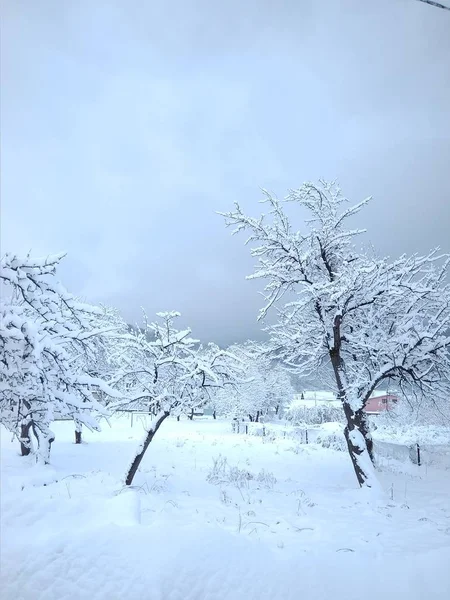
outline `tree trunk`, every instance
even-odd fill
[[[141,444],[129,469],[126,477],[125,484],[127,485],[131,485],[135,475],[143,458],[148,447],[160,426],[165,419],[169,416],[169,412],[163,412],[156,416],[155,421],[151,425],[147,432],[146,436]]]
[[[75,422],[75,444],[81,444],[82,442],[82,424],[78,422]]]
[[[255,419],[255,422],[259,422],[260,415],[260,411],[257,411]]]
[[[216,420],[216,412],[214,409],[213,414],[214,415],[212,415],[214,420]]]
[[[192,422],[194,415],[194,411],[192,408],[191,412],[192,413],[188,415],[188,417]]]
[[[249,417],[250,422],[253,422],[253,416],[250,414],[248,415]]]
[[[359,419],[359,428],[365,440],[367,448],[371,461],[375,465],[374,455],[373,450],[373,441],[366,412],[361,408]]]
[[[31,452],[31,446],[30,429],[32,425],[32,422],[28,422],[30,423],[20,425],[21,426],[20,447],[22,456],[28,456]]]
[[[50,457],[51,445],[54,441],[55,437],[53,433],[47,425],[42,425],[38,427],[33,421],[32,426],[33,432],[36,437],[38,441],[37,460],[42,460],[45,464],[49,464]]]
[[[373,462],[373,444],[368,431],[366,417],[362,409],[355,411],[346,403],[344,403],[344,410],[347,420],[347,424],[344,431],[348,449],[358,482],[361,487],[373,487],[377,486],[377,482]]]
[[[334,331],[334,347],[330,352],[330,357],[334,373],[338,391],[338,397],[342,402],[347,423],[344,432],[348,449],[359,485],[362,487],[378,487],[378,482],[375,473],[373,462],[372,442],[370,438],[366,416],[362,407],[355,412],[349,403],[342,375],[345,375],[345,367],[340,355],[341,340],[340,335],[340,319],[339,314],[335,320]]]
[[[276,405],[275,410],[275,415],[278,415],[279,411],[279,405]]]

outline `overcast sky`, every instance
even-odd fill
[[[257,336],[260,282],[245,281],[253,266],[243,237],[232,237],[215,211],[230,209],[235,199],[257,214],[261,186],[281,195],[306,180],[338,178],[345,194],[354,202],[373,194],[373,201],[360,220],[368,229],[368,238],[382,254],[423,251],[438,245],[450,251],[450,13],[413,0],[264,0],[92,1],[4,0],[2,12],[2,227],[1,250],[22,253],[30,250],[39,255],[65,250],[69,254],[59,275],[69,290],[90,300],[118,306],[128,321],[139,320],[141,305],[151,314],[161,310],[180,310],[196,336],[225,343]]]

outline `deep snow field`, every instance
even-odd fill
[[[143,430],[142,418],[126,416],[102,423],[102,433],[84,432],[84,445],[73,444],[73,425],[69,422],[56,423],[51,466],[38,466],[18,455],[18,444],[2,429],[2,468],[1,489],[2,517],[1,578],[2,600],[291,600],[383,600],[450,599],[450,471],[418,468],[391,468],[379,474],[386,495],[380,496],[358,489],[348,454],[310,444],[306,446],[281,437],[275,440],[231,432],[230,422],[203,418],[192,421],[166,420],[151,444],[131,489],[125,489],[122,482]]]

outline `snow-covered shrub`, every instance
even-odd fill
[[[238,488],[248,488],[250,480],[267,488],[273,488],[277,481],[273,473],[267,471],[263,468],[256,476],[247,470],[234,466],[229,465],[227,458],[220,455],[213,459],[213,465],[207,475],[206,480],[215,485],[232,485]]]
[[[206,480],[214,485],[227,484],[233,485],[239,488],[248,486],[248,482],[254,477],[250,472],[244,469],[239,469],[238,467],[229,465],[226,457],[220,455],[213,459],[213,465],[207,475]]]
[[[304,490],[298,489],[291,493],[296,497],[297,505],[297,515],[300,515],[301,513],[306,514],[305,508],[312,508],[316,505],[312,500],[305,492]]]
[[[256,477],[256,481],[259,483],[263,484],[265,487],[269,488],[273,488],[277,481],[273,473],[265,470],[266,469],[262,469],[258,474]]]
[[[344,414],[342,408],[340,407],[324,405],[312,406],[307,406],[303,403],[299,402],[293,402],[286,412],[285,416],[288,421],[295,425],[317,425],[329,422],[344,422]]]
[[[224,390],[218,390],[208,402],[208,406],[218,415],[247,420],[251,422],[262,422],[275,416],[280,417],[283,407],[293,395],[294,391],[289,374],[281,364],[267,356],[266,349],[263,344],[249,341],[244,344],[234,345],[229,348],[230,352],[239,359],[243,367],[245,376],[238,386]]]
[[[325,432],[317,437],[315,442],[325,448],[329,448],[338,451],[347,451],[347,445],[343,434],[340,435],[336,433],[331,432],[329,433]]]

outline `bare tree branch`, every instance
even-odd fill
[[[440,3],[436,2],[432,0],[417,0],[419,1],[430,5],[436,7],[447,10],[450,10],[450,7],[444,5]]]

